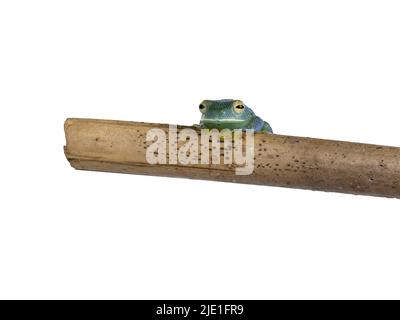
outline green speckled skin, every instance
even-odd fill
[[[202,128],[223,130],[221,129],[254,129],[255,132],[273,133],[271,126],[259,117],[255,115],[255,113],[240,100],[226,99],[220,100],[205,100],[200,104],[199,108],[202,114],[200,125]]]

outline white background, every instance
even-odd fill
[[[400,146],[400,3],[396,1],[175,1],[81,1],[1,1],[0,6],[0,80],[1,132],[0,273],[0,298],[163,298],[254,299],[281,298],[400,298],[400,200],[235,184],[76,171],[70,167],[63,153],[64,138],[63,123],[68,116],[186,124],[198,123],[200,116],[198,105],[202,99],[240,98],[271,124],[276,133]]]

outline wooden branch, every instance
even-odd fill
[[[255,135],[255,163],[254,172],[250,175],[235,175],[235,165],[194,164],[189,166],[179,164],[149,164],[146,159],[146,150],[150,143],[146,142],[146,135],[149,129],[160,128],[168,133],[169,125],[119,121],[80,119],[68,119],[65,123],[66,145],[65,154],[72,167],[77,169],[162,176],[187,178],[297,188],[377,196],[400,198],[400,148],[365,144],[257,133]],[[178,127],[178,130],[189,127]]]

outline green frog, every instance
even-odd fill
[[[248,107],[240,100],[228,99],[224,99],[220,100],[205,100],[199,105],[199,109],[202,114],[200,125],[202,128],[211,129],[216,129],[220,130],[225,129],[252,129],[256,132],[273,133],[271,126],[265,121],[259,117]]]

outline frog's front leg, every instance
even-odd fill
[[[256,116],[251,124],[248,128],[248,129],[252,129],[256,132],[271,133],[272,133],[272,129],[268,123],[262,119],[260,117]]]
[[[200,124],[193,124],[192,127],[194,127],[196,129],[200,129],[205,128]]]
[[[272,128],[271,127],[268,122],[264,121],[263,127],[262,127],[260,131],[265,133],[269,133],[272,134],[273,132]]]

